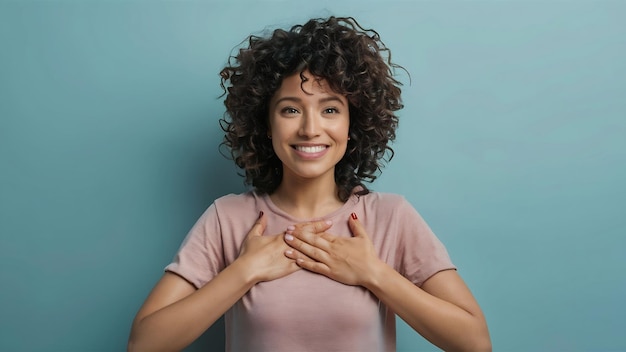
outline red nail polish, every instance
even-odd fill
[[[351,213],[351,215],[352,219],[357,220],[358,218],[356,214],[357,213]]]

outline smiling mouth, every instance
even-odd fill
[[[296,145],[292,147],[300,152],[307,153],[318,153],[324,151],[329,146],[324,145],[308,146],[304,146]]]

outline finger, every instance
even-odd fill
[[[354,237],[363,237],[367,238],[369,237],[364,228],[361,222],[360,222],[356,213],[352,213],[348,221],[349,227]]]
[[[314,234],[306,234],[309,236],[318,238],[318,241],[310,241],[313,243],[308,243],[304,241],[292,234],[286,233],[284,237],[285,242],[292,248],[300,252],[310,258],[316,261],[320,261],[325,262],[328,260],[328,253],[321,247],[327,247],[329,243]],[[326,243],[326,246],[320,246],[321,243]]]
[[[330,242],[333,242],[334,240],[333,236],[325,232],[317,233],[312,232],[305,230],[307,229],[299,228],[290,225],[285,233],[285,237],[287,240],[292,237],[293,237],[314,247],[322,249],[326,251],[330,248]],[[289,244],[292,246],[294,244]]]
[[[324,232],[332,227],[332,221],[328,220],[323,221],[309,222],[307,223],[299,224],[293,227],[309,232],[316,233]]]
[[[286,257],[294,260],[294,261],[299,259],[308,260],[313,260],[301,252],[291,247],[289,247],[284,253]]]
[[[296,264],[300,267],[309,271],[327,276],[330,274],[330,269],[326,264],[312,260],[300,259],[300,258],[296,260]]]
[[[331,234],[326,232],[323,232],[318,235],[318,236],[322,238],[328,242],[331,243],[335,242],[337,239],[337,237]]]
[[[267,218],[264,214],[263,211],[259,211],[259,216],[256,221],[248,235],[257,236],[262,236],[264,232],[267,225]]]

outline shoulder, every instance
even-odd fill
[[[412,208],[411,204],[406,200],[404,196],[397,194],[392,193],[376,192],[371,192],[361,196],[359,196],[359,201],[362,201],[364,206],[372,210],[381,210],[391,212],[402,210],[408,208]]]
[[[217,208],[245,207],[247,206],[256,204],[256,202],[258,197],[254,192],[251,191],[238,194],[228,194],[215,199],[214,203]]]
[[[423,225],[424,220],[421,215],[411,203],[402,195],[391,193],[375,192],[371,192],[360,197],[359,202],[362,202],[362,210],[379,221],[387,220],[388,221],[397,222],[411,226]]]
[[[248,191],[240,194],[229,194],[218,198],[214,201],[212,206],[220,219],[227,217],[233,217],[246,218],[251,217],[255,219],[259,211],[260,203],[265,202],[264,197],[252,191]]]

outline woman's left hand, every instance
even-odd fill
[[[295,250],[287,250],[284,255],[295,260],[299,266],[313,272],[324,275],[339,282],[349,285],[360,285],[365,286],[378,266],[384,263],[378,257],[372,242],[354,212],[348,221],[353,237],[348,238],[335,236],[323,231],[319,231],[315,223],[307,223],[290,226],[285,233],[285,242]]]

